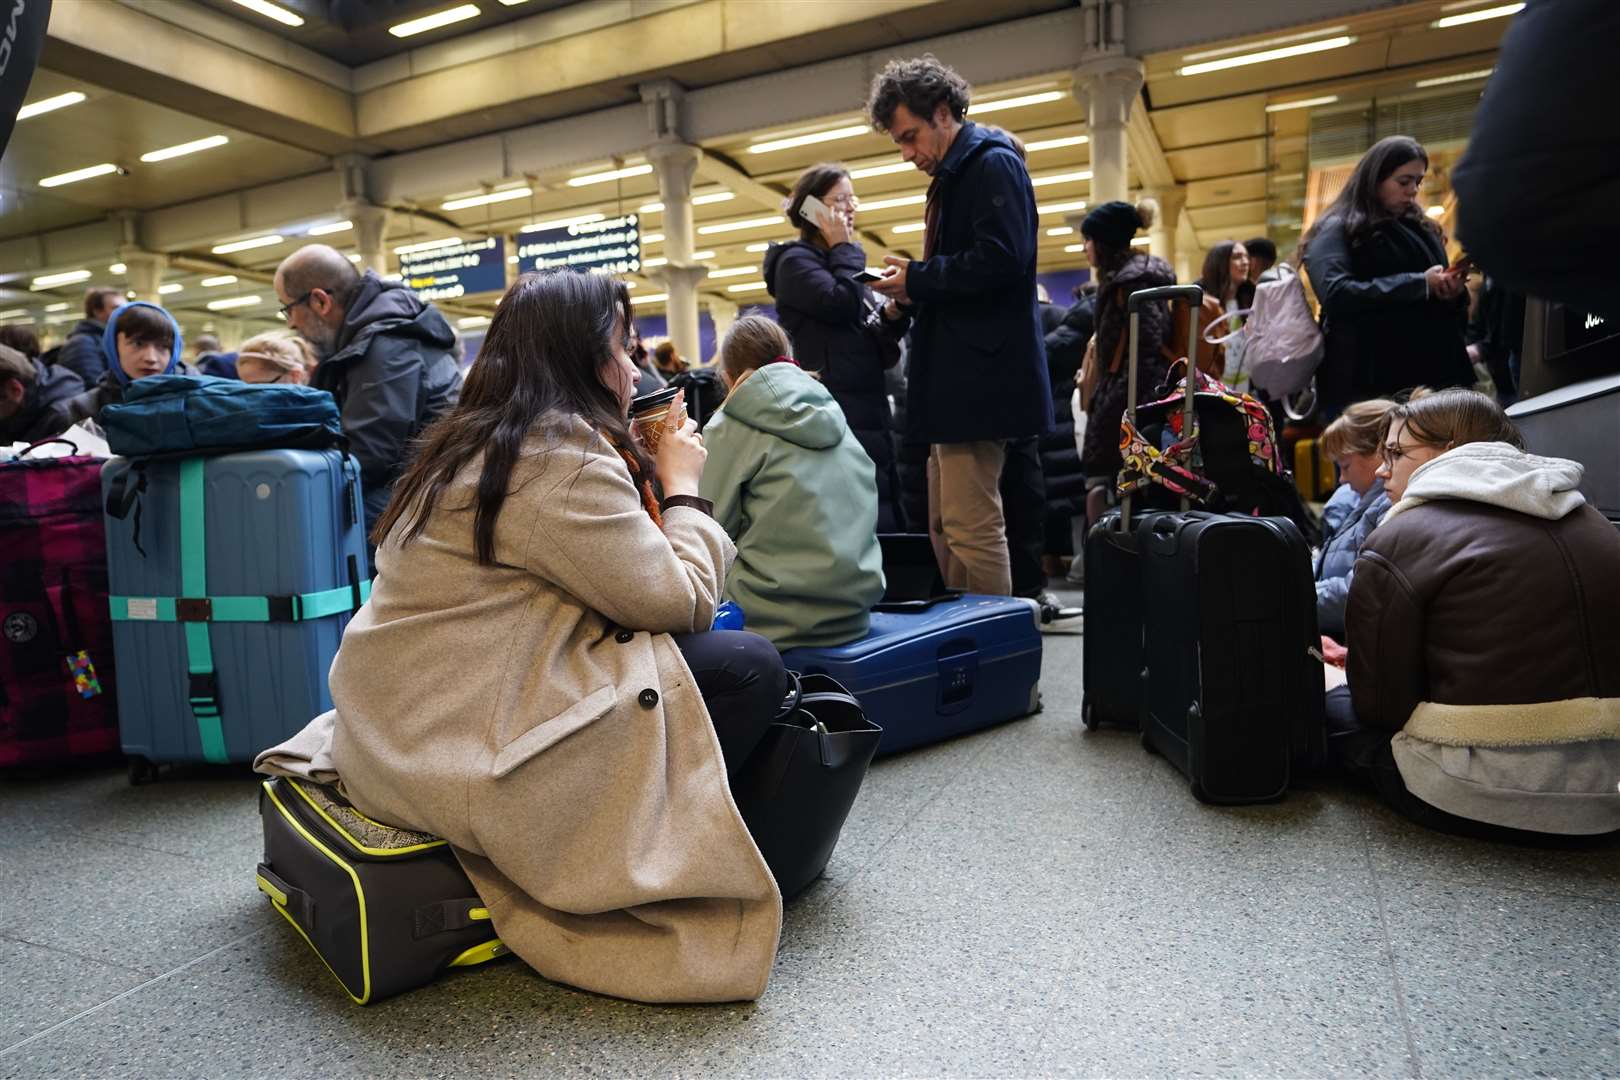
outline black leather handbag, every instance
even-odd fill
[[[866,717],[856,698],[831,677],[789,672],[789,691],[783,707],[732,787],[735,801],[785,900],[799,893],[820,876],[830,858],[874,756],[883,731]]]

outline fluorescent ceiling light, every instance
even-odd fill
[[[664,204],[660,201],[645,203],[638,207],[638,213],[643,214],[650,214],[662,212],[664,209]]]
[[[730,201],[735,198],[734,192],[726,191],[710,193],[693,197],[692,201],[694,205],[707,205]]]
[[[420,242],[394,248],[395,255],[401,255],[459,245],[463,242],[460,237],[449,237],[440,239]]]
[[[307,235],[314,236],[322,236],[347,231],[353,228],[353,222],[345,220],[338,222],[312,226],[307,231]],[[358,259],[358,254],[353,258]]]
[[[210,310],[224,310],[257,305],[262,298],[255,295],[230,298],[210,302],[205,306]]]
[[[168,283],[160,286],[159,290],[160,294],[171,295],[183,291],[184,285],[180,283]]]
[[[1088,205],[1084,200],[1041,205],[1037,206],[1038,214],[1064,213],[1083,209]]]
[[[119,275],[125,274],[127,270],[126,264],[122,262],[112,264],[108,266],[108,272],[112,274]]]
[[[1327,51],[1349,46],[1358,39],[1352,34],[1318,40],[1188,65],[1177,69],[1177,75],[1190,76]]]
[[[502,5],[508,7],[521,5],[522,4],[528,2],[528,0],[498,0]]]
[[[639,164],[618,169],[572,177],[567,182],[569,187],[582,187],[601,183],[647,175],[653,172],[653,166],[649,164]]]
[[[727,291],[736,293],[763,290],[768,288],[767,282],[762,281],[746,283],[729,286]]]
[[[913,205],[920,205],[926,202],[926,195],[918,194],[860,203],[859,209],[863,211],[874,211]]]
[[[712,258],[717,254],[712,250],[694,252],[692,257],[694,261],[699,261]]]
[[[762,242],[745,246],[745,251],[751,253],[757,253],[767,251],[771,246],[769,242]]]
[[[668,297],[668,293],[656,293],[643,295],[635,296],[630,297],[632,305],[646,304],[667,301]]]
[[[526,233],[605,220],[606,215],[601,213],[588,213],[563,218],[537,222],[532,222],[522,227],[519,232]]]
[[[969,107],[968,114],[974,116],[1011,109],[1047,103],[1060,100],[1066,96],[1064,92],[1054,90],[974,104]]]
[[[779,215],[739,220],[708,225],[699,227],[697,233],[704,235],[710,235],[778,225],[783,223],[785,219]]]
[[[916,167],[909,163],[902,161],[893,163],[851,170],[849,175],[853,179],[862,179],[911,171]]]
[[[641,265],[645,268],[652,268],[667,265],[669,259],[661,257],[656,257],[643,260]]]
[[[276,245],[284,242],[284,238],[278,234],[270,234],[262,236],[248,238],[215,246],[210,250],[214,254],[227,254],[264,247]]]
[[[1149,246],[1151,242],[1151,238],[1146,236],[1134,237],[1130,242],[1131,246],[1141,247]]]
[[[1085,251],[1085,246],[1084,242],[1079,244],[1073,244],[1067,245],[1062,249],[1066,253],[1079,253]]]
[[[288,26],[295,27],[303,25],[305,20],[297,14],[265,0],[233,0],[237,4]]]
[[[1073,227],[1069,226],[1050,228],[1046,230],[1046,235],[1050,237],[1054,237],[1070,235],[1075,231]]]
[[[1319,38],[1336,36],[1345,34],[1349,29],[1348,25],[1336,25],[1253,41],[1185,54],[1181,58],[1183,62],[1204,60],[1257,50],[1265,49]]]
[[[1071,182],[1087,181],[1092,179],[1092,170],[1081,170],[1072,172],[1050,175],[1038,178],[1032,180],[1032,186],[1038,187]]]
[[[389,34],[402,38],[411,36],[477,17],[481,10],[475,5],[467,3],[389,27]]]
[[[1420,80],[1415,85],[1419,88],[1425,88],[1486,78],[1493,74],[1494,68],[1491,68]]]
[[[823,131],[757,142],[747,148],[751,155],[845,139],[872,133],[872,129],[863,123]]]
[[[0,312],[0,319],[10,319],[27,316],[29,312],[25,309],[12,309],[6,311]]]
[[[1089,136],[1077,136],[1061,137],[1031,142],[1025,145],[1026,153],[1030,153],[1072,146],[1088,144]]]
[[[403,275],[396,272],[382,275],[380,280],[387,281],[399,281],[403,280]]]
[[[73,91],[57,95],[24,105],[19,109],[16,119],[22,120],[86,101],[86,96],[83,92]]]
[[[458,319],[457,324],[458,328],[464,329],[483,326],[487,325],[491,322],[491,318],[487,316],[471,316]]]
[[[641,239],[643,246],[662,242],[665,238],[663,233],[649,233],[643,235]]]
[[[1265,108],[1266,113],[1273,113],[1317,106],[1333,104],[1340,100],[1338,95],[1328,95],[1272,104],[1268,104]]]
[[[219,287],[237,283],[238,279],[237,275],[221,275],[201,279],[200,286],[207,288]]]
[[[58,312],[67,310],[70,305],[66,302],[60,302],[51,304],[45,306],[43,310],[48,313]]]
[[[1521,2],[1461,13],[1440,18],[1430,25],[1434,28],[1447,28],[1514,15],[1524,8],[1525,4]]]
[[[40,179],[38,183],[40,187],[51,188],[119,172],[119,167],[111,163],[103,163]]]
[[[745,266],[713,270],[708,273],[708,278],[726,278],[758,273],[760,268],[753,266]]]
[[[890,231],[894,234],[906,234],[924,231],[926,224],[922,222],[911,223],[893,227]]]
[[[533,191],[530,187],[524,186],[515,188],[494,191],[482,194],[460,198],[451,199],[441,204],[441,210],[452,211],[529,197]]]
[[[1444,206],[1438,204],[1427,207],[1424,212],[1428,216],[1436,219],[1444,216],[1445,212]]]
[[[162,161],[225,145],[230,141],[226,135],[215,135],[145,153],[141,157],[141,161],[151,163]]]
[[[33,279],[30,285],[30,290],[40,290],[83,281],[89,279],[93,273],[87,269],[79,269],[71,271],[41,276]]]

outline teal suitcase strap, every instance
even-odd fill
[[[188,700],[197,723],[204,759],[210,763],[221,764],[228,762],[223,731],[217,679],[210,642],[208,621],[187,621],[183,625],[188,659]],[[204,480],[205,461],[201,458],[188,458],[179,462],[181,594],[183,598],[207,598]]]

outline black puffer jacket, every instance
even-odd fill
[[[864,251],[858,244],[841,244],[829,250],[800,240],[770,247],[764,258],[764,278],[776,304],[778,318],[792,340],[795,358],[805,370],[817,373],[842,410],[851,429],[876,467],[879,504],[879,532],[900,531],[905,520],[900,510],[891,412],[885,381],[885,341],[897,342],[908,326],[905,318],[892,322],[876,314],[880,305],[875,293],[854,278],[867,266]]]
[[[1120,269],[1102,283],[1095,302],[1096,354],[1102,371],[1090,406],[1081,463],[1087,477],[1115,477],[1120,469],[1119,434],[1125,407],[1129,372],[1125,354],[1128,343],[1127,298],[1136,291],[1175,284],[1174,272],[1161,257],[1134,252]],[[1156,400],[1169,368],[1165,354],[1171,338],[1170,305],[1157,303],[1146,306],[1140,314],[1138,405]]]
[[[28,388],[17,412],[9,418],[0,421],[0,446],[18,442],[33,443],[59,434],[72,424],[66,414],[66,402],[85,391],[85,385],[74,372],[64,367],[45,364],[36,358],[31,358],[35,373],[34,381]]]
[[[59,348],[52,351],[55,355],[45,357],[52,365],[66,369],[77,375],[86,387],[94,387],[107,370],[107,360],[103,350],[104,323],[86,318],[78,321]]]
[[[1074,436],[1075,422],[1071,406],[1075,375],[1080,370],[1086,345],[1092,337],[1095,297],[1088,296],[1078,299],[1062,316],[1055,328],[1046,335],[1045,344],[1055,417],[1055,428],[1040,439],[1040,452],[1046,487],[1049,551],[1066,551],[1071,542],[1067,519],[1084,510],[1084,474]]]
[[[403,284],[382,282],[373,271],[367,271],[348,309],[335,352],[318,366],[311,382],[334,395],[340,410],[342,427],[361,469],[368,532],[386,507],[395,480],[404,469],[410,442],[429,424],[455,405],[459,398],[458,368],[452,352],[455,337],[443,316]]]

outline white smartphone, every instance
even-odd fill
[[[832,218],[832,211],[815,196],[811,195],[805,198],[801,205],[801,216],[820,229],[826,229]]]

